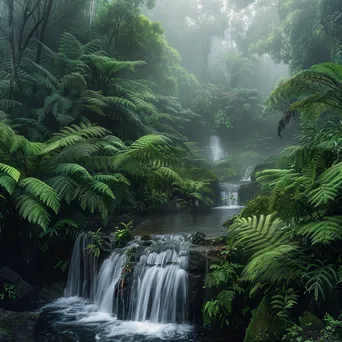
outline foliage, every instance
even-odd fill
[[[104,240],[102,239],[101,232],[101,228],[100,228],[95,232],[90,232],[88,233],[90,236],[92,240],[92,243],[88,244],[86,248],[87,249],[89,253],[92,253],[98,259],[101,253],[101,248],[104,243]]]
[[[116,231],[114,233],[115,239],[115,243],[117,247],[122,247],[131,237],[130,229],[131,230],[133,226],[133,220],[132,220],[127,223],[122,222],[119,224],[123,227],[121,229],[118,227],[116,227]]]
[[[341,337],[342,329],[342,323],[340,319],[335,319],[331,316],[327,314],[324,319],[326,325],[325,325],[324,329],[318,329],[309,325],[302,326],[294,325],[290,328],[286,330],[288,330],[287,334],[283,336],[282,341],[291,342],[299,341],[304,342],[312,342],[316,341],[331,342],[335,342],[340,341]]]
[[[6,299],[15,300],[17,297],[16,291],[16,287],[14,284],[4,283],[2,292],[0,294],[0,299],[2,300]]]
[[[210,268],[210,273],[208,273],[205,279],[205,287],[216,287],[221,288],[222,284],[226,286],[218,293],[217,297],[206,302],[203,308],[204,325],[208,325],[219,321],[222,327],[224,324],[229,325],[229,316],[232,311],[232,304],[237,294],[241,294],[243,290],[238,281],[238,269],[241,268],[241,265],[230,263],[226,261],[219,265],[212,265]]]

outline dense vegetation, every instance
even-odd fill
[[[205,285],[216,290],[203,309],[205,326],[227,325],[231,331],[246,329],[245,341],[339,341],[341,336],[340,305],[342,273],[341,232],[342,167],[341,150],[342,75],[341,44],[342,6],[339,0],[162,0],[0,0],[0,254],[2,261],[32,280],[40,273],[45,276],[69,257],[74,237],[83,230],[92,228],[94,237],[124,213],[131,216],[166,210],[191,210],[197,207],[210,208],[214,203],[217,180],[239,179],[248,165],[259,164],[253,177],[261,189],[236,218],[226,223],[228,230],[227,244],[221,251],[222,262],[212,266]],[[209,139],[214,135],[219,137],[228,156],[216,163],[210,162]]]
[[[228,324],[233,331],[250,320],[244,341],[341,341],[340,303],[341,284],[341,175],[340,142],[341,86],[342,66],[332,62],[340,62],[339,42],[330,33],[340,26],[337,19],[342,9],[336,2],[312,1],[278,1],[276,7],[266,5],[257,11],[253,21],[237,43],[246,52],[268,53],[275,59],[289,64],[294,74],[289,80],[281,80],[266,102],[266,112],[283,112],[277,131],[280,135],[294,119],[299,120],[300,126],[296,144],[285,149],[277,156],[260,166],[254,176],[260,187],[258,195],[249,202],[238,217],[228,222],[228,246],[221,252],[224,259],[222,264],[212,266],[212,272],[207,276],[206,286],[219,288],[219,295],[206,303],[204,313],[207,322]],[[266,26],[266,17],[282,24]],[[236,310],[243,305],[245,310],[236,317]],[[236,28],[243,29],[241,21],[236,23]],[[307,44],[300,44],[301,39],[305,39]]]

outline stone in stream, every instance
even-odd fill
[[[6,310],[19,311],[23,311],[30,308],[31,302],[35,300],[36,296],[35,290],[18,274],[7,266],[5,266],[0,269],[0,293],[2,293],[4,297],[0,302],[0,306]],[[11,291],[6,290],[6,287],[12,287]]]

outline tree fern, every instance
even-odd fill
[[[19,183],[19,187],[24,189],[28,193],[32,196],[37,198],[47,206],[50,208],[57,214],[59,210],[60,206],[60,199],[58,195],[54,189],[42,181],[36,178],[28,177],[23,180]]]
[[[296,234],[303,236],[308,237],[313,245],[322,244],[329,244],[338,241],[342,239],[342,233],[341,229],[342,219],[340,216],[336,216],[330,217],[325,216],[322,220],[318,220],[313,222],[309,222],[298,226],[296,229]]]
[[[287,245],[289,241],[289,238],[287,232],[287,226],[280,218],[276,218],[274,214],[271,214],[266,216],[262,215],[258,219],[256,216],[245,218],[237,218],[230,227],[230,234],[237,242],[237,244],[242,246],[247,255],[255,257],[271,250],[275,247]]]
[[[333,63],[324,63],[312,67],[311,69],[302,71],[295,75],[289,80],[276,88],[267,102],[268,106],[275,107],[280,106],[286,100],[297,99],[287,109],[279,125],[280,132],[296,111],[301,113],[303,119],[308,120],[316,119],[320,114],[327,110],[334,111],[340,115],[342,113],[341,80],[341,66]]]
[[[313,293],[315,301],[325,300],[329,291],[331,291],[337,285],[338,281],[338,277],[333,265],[327,263],[320,260],[316,260],[315,263],[309,265],[307,272],[303,275],[303,279],[306,283],[305,285],[308,293]]]
[[[19,171],[13,167],[9,166],[11,165],[5,165],[7,164],[0,163],[0,171],[6,174],[12,178],[15,182],[18,182],[21,175]]]
[[[22,195],[16,196],[15,201],[15,205],[18,212],[21,217],[28,220],[28,222],[33,223],[38,225],[45,230],[48,228],[50,221],[50,215],[45,207],[38,199],[33,197],[29,195],[24,194]]]

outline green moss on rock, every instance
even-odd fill
[[[300,325],[301,327],[305,327],[310,326],[310,328],[320,330],[320,329],[324,329],[325,325],[323,321],[319,319],[316,315],[310,312],[306,311],[305,311],[303,315],[300,319]]]
[[[35,324],[39,317],[39,313],[27,312],[11,312],[7,311],[2,314],[0,318],[0,331],[6,332],[5,336],[9,335],[11,341],[30,342],[34,342],[34,330]]]
[[[279,322],[274,319],[271,314],[271,307],[267,299],[263,298],[257,309],[254,312],[251,320],[247,329],[245,337],[244,342],[252,342],[265,341],[272,342],[277,341],[280,336],[284,333],[285,327]]]

